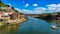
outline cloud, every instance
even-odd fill
[[[56,5],[59,7],[60,7],[60,4]]]
[[[34,11],[30,10],[22,9],[24,10],[17,8],[14,9],[17,10],[22,13],[27,14],[33,14],[33,12]]]
[[[55,10],[56,8],[56,4],[49,4],[51,5],[47,5],[49,11],[50,10]]]
[[[47,10],[48,8],[48,12],[60,12],[60,4],[51,4],[46,6],[48,7]]]
[[[14,9],[19,11],[19,12],[23,13],[23,10],[18,8],[14,8]]]
[[[34,10],[28,10],[24,9],[21,11],[25,14],[40,14],[45,13],[45,9],[43,8],[41,9],[42,8],[37,9],[39,8],[35,8]]]
[[[6,4],[9,5],[11,7],[13,5],[10,4]]]
[[[48,5],[45,6],[52,6],[50,7],[55,6],[56,8],[56,4],[52,4]]]
[[[29,10],[23,9],[23,10],[16,8],[15,9],[25,14],[37,14],[48,13],[59,12],[60,12],[60,4],[49,4],[51,5],[47,5],[46,4],[47,8],[43,7],[38,7],[33,9],[35,10]]]
[[[59,12],[60,12],[60,4],[57,4],[57,6],[56,11]]]
[[[39,7],[35,8],[36,11],[36,9],[40,10],[48,10],[46,8],[42,7]]]
[[[32,10],[28,10],[24,9],[22,10],[24,14],[33,14],[33,11]]]
[[[24,3],[25,3],[25,1],[21,1]]]
[[[37,4],[33,4],[33,6],[39,6]]]
[[[45,13],[45,12],[47,9],[43,7],[38,7],[34,9],[35,14],[40,14]]]
[[[16,10],[20,11],[20,9],[18,8],[13,8]]]
[[[46,8],[40,7],[38,7],[33,10],[27,10],[25,9],[21,10],[17,8],[14,8],[17,10],[25,14],[40,14],[45,13]]]
[[[25,7],[29,6],[28,2],[25,6]]]

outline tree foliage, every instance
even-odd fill
[[[18,11],[13,8],[15,7],[10,7],[14,10],[16,11]]]
[[[0,1],[0,6],[4,6],[4,2],[3,4],[1,0]]]
[[[20,12],[17,10],[15,10],[15,12]]]

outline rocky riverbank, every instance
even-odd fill
[[[9,20],[6,22],[0,22],[0,26],[11,25],[19,25],[24,22],[28,20],[27,18],[22,18],[20,19],[13,20]]]
[[[11,20],[7,22],[7,25],[19,25],[24,22],[28,20],[26,18],[22,18],[22,19]]]
[[[16,25],[20,24],[25,21],[27,21],[27,17],[25,17],[25,15],[19,11],[15,9],[14,8],[13,6],[9,7],[11,6],[9,5],[4,4],[1,0],[0,3],[0,26],[7,25]]]

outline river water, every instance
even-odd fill
[[[53,25],[57,25],[54,23],[45,21],[45,20],[35,18],[31,17],[28,17],[28,21],[27,21],[23,23],[19,26],[14,25],[16,26],[4,26],[0,27],[0,34],[60,34],[60,27],[59,27],[56,29],[51,29],[52,24]]]

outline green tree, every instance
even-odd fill
[[[15,7],[10,7],[14,10],[16,11],[18,11],[13,8]]]
[[[15,12],[20,12],[17,10],[15,10]]]
[[[3,5],[6,7],[10,7],[10,5]]]
[[[4,6],[4,2],[3,4],[1,0],[0,1],[0,6]]]

